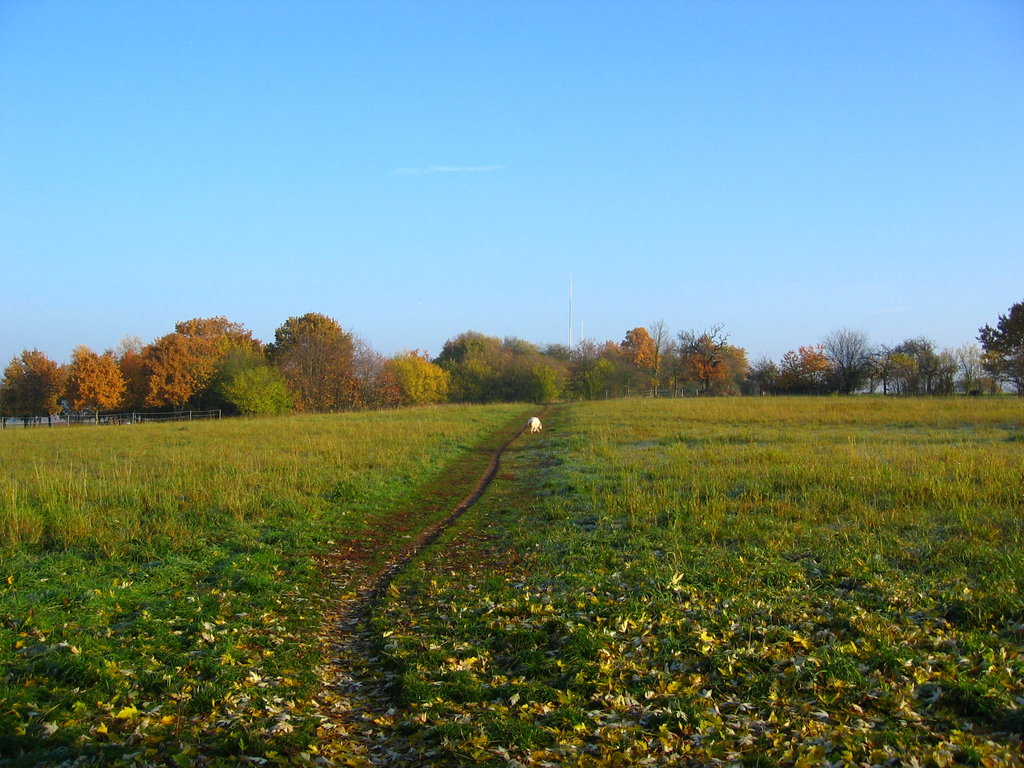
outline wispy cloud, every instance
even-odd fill
[[[431,166],[407,168],[399,168],[392,171],[390,175],[423,175],[449,173],[477,173],[498,171],[504,169],[505,165],[465,166],[436,166]]]

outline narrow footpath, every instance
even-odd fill
[[[370,628],[371,613],[398,573],[416,558],[480,498],[498,472],[502,454],[527,428],[517,424],[508,426],[418,493],[417,500],[435,508],[451,509],[445,516],[421,530],[411,530],[396,518],[394,527],[374,532],[375,542],[334,552],[319,561],[325,579],[339,594],[325,614],[320,639],[329,662],[319,671],[324,686],[317,702],[321,723],[319,729],[321,758],[336,766],[400,766],[423,765],[425,755],[412,747],[396,726],[397,713],[387,692],[388,680],[381,672],[376,639]],[[386,550],[390,541],[406,537],[410,541],[380,564],[367,559],[367,552]],[[489,451],[491,456],[484,467],[481,455]],[[452,505],[469,488],[468,495]]]

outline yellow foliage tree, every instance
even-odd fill
[[[442,402],[447,399],[450,379],[450,373],[434,363],[425,355],[413,351],[400,354],[387,361],[386,369],[393,378],[401,394],[401,403],[407,405],[422,405]]]

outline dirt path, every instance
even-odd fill
[[[526,430],[522,426],[495,448],[478,449],[417,495],[430,507],[451,509],[444,517],[422,529],[412,531],[409,520],[396,517],[388,528],[374,530],[369,540],[320,559],[325,578],[340,593],[326,614],[320,640],[330,661],[320,671],[324,686],[317,703],[322,722],[318,730],[322,749],[321,756],[336,765],[369,766],[423,765],[428,756],[413,748],[396,727],[396,712],[387,693],[388,681],[379,668],[377,641],[369,626],[373,608],[398,573],[435,540],[481,497],[497,473],[503,452]],[[411,539],[381,564],[372,562],[372,554],[384,550],[396,538]],[[491,450],[490,458],[481,475],[481,452]],[[473,489],[458,503],[451,505],[468,488]],[[511,425],[502,431],[506,436],[515,427]]]

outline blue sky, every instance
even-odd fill
[[[567,277],[574,276],[574,337],[621,340],[628,329],[662,319],[673,332],[720,324],[753,359],[816,342],[840,326],[862,330],[880,344],[925,335],[941,346],[974,342],[978,328],[1024,298],[1024,3],[1016,0],[660,2],[565,1],[265,2],[0,0],[0,363],[33,346],[64,362],[78,343],[102,351],[131,333],[148,342],[187,318],[226,315],[268,342],[286,317],[313,311],[330,315],[385,354],[418,347],[438,354],[445,340],[469,329],[544,343],[567,340]]]

